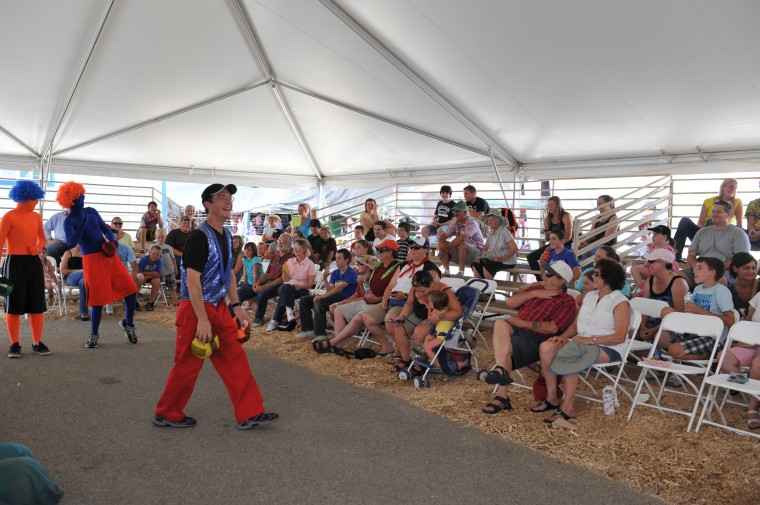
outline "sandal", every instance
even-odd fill
[[[512,406],[509,397],[505,398],[500,396],[496,396],[494,400],[481,410],[485,414],[492,415],[502,411],[503,410],[512,410]]]
[[[544,399],[540,401],[540,402],[530,409],[532,413],[541,413],[549,411],[555,411],[559,406],[551,403]]]
[[[317,353],[322,354],[333,353],[339,355],[343,355],[343,349],[338,347],[333,347],[329,340],[316,340],[312,342],[312,347]]]
[[[388,365],[392,365],[400,361],[401,360],[401,356],[399,355],[391,355],[390,359],[387,362]]]
[[[391,372],[396,374],[400,371],[410,369],[412,364],[412,360],[404,360],[399,357],[399,359],[396,363],[392,363]]]
[[[495,365],[493,369],[487,374],[485,378],[485,383],[493,385],[506,386],[514,382],[510,376],[508,371],[504,367],[500,365]]]
[[[544,423],[551,424],[557,419],[561,418],[567,421],[571,419],[575,419],[575,417],[567,415],[566,413],[559,408],[557,408],[552,414],[552,415],[544,419]]]
[[[748,414],[747,423],[748,429],[754,430],[756,429],[760,429],[760,413],[756,410],[751,410],[746,414]],[[755,417],[749,417],[753,415]]]

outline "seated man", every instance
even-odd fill
[[[138,284],[138,288],[146,283],[150,283],[151,287],[150,299],[146,306],[146,310],[153,311],[156,300],[160,291],[162,265],[161,258],[161,247],[157,245],[152,245],[149,251],[149,254],[140,259],[138,263],[138,273],[137,278]]]
[[[187,216],[180,217],[179,228],[170,231],[167,236],[165,243],[172,248],[175,261],[178,268],[181,264],[181,261],[184,253],[184,249],[191,230],[192,219]]]
[[[388,232],[388,223],[384,220],[379,220],[374,223],[373,228],[373,232],[375,237],[373,242],[373,246],[377,247],[381,243],[388,239],[396,241],[396,237]]]
[[[748,235],[741,228],[728,223],[733,211],[732,203],[724,200],[717,200],[713,203],[712,212],[712,218],[713,224],[699,230],[690,245],[687,261],[690,266],[682,271],[683,275],[692,288],[695,283],[695,276],[694,271],[698,257],[712,257],[717,258],[724,263],[724,271],[730,270],[730,260],[737,252],[750,252],[750,243]],[[726,280],[720,283],[725,284]]]
[[[162,264],[161,279],[169,292],[173,306],[179,306],[176,289],[177,285],[177,276],[179,273],[178,266],[175,261],[172,247],[166,244],[167,230],[160,228],[156,230],[156,243],[161,249],[161,260]]]
[[[474,218],[468,215],[467,203],[460,201],[454,205],[455,219],[447,232],[441,232],[439,236],[439,255],[444,268],[444,276],[450,276],[449,266],[452,259],[458,263],[459,271],[454,277],[463,278],[465,266],[470,265],[478,256],[486,243],[478,223]],[[455,238],[449,242],[448,238]]]
[[[277,238],[277,251],[272,256],[265,275],[260,276],[253,286],[247,285],[241,286],[238,290],[238,297],[241,302],[255,298],[256,310],[253,322],[251,326],[256,327],[262,326],[268,300],[276,296],[280,285],[284,282],[282,274],[283,267],[289,259],[294,257],[292,253],[292,244],[290,235],[283,233]]]
[[[163,228],[164,224],[161,215],[161,211],[159,210],[156,202],[152,201],[148,205],[148,211],[142,215],[137,237],[142,250],[146,250],[146,243],[155,241],[155,230],[158,228]]]
[[[729,328],[736,322],[733,301],[730,290],[718,281],[724,277],[724,265],[722,260],[711,257],[699,257],[696,261],[694,272],[694,278],[698,284],[694,289],[690,300],[684,304],[684,312],[705,315],[714,315],[721,319],[725,326],[724,332],[721,338],[721,343],[725,338]],[[689,335],[674,335],[670,332],[662,331],[658,345],[661,349],[667,349],[667,353],[675,360],[694,360],[709,359],[715,342],[713,337],[706,336],[702,337]],[[671,307],[667,307],[661,312],[662,317],[676,310]]]
[[[338,267],[330,273],[326,292],[320,295],[308,295],[299,299],[301,331],[295,337],[301,339],[326,338],[326,314],[331,304],[340,302],[350,297],[356,292],[358,275],[354,269],[350,268],[351,254],[347,249],[339,249],[335,260]]]
[[[546,267],[546,275],[541,283],[529,286],[512,295],[507,301],[507,306],[518,310],[518,316],[508,316],[506,320],[496,320],[493,335],[493,345],[496,364],[494,368],[486,377],[487,384],[499,384],[496,398],[483,409],[484,414],[495,414],[503,410],[511,410],[512,406],[508,394],[508,386],[512,381],[509,372],[539,361],[539,346],[549,338],[561,334],[576,320],[576,301],[566,292],[573,275],[572,269],[563,261],[558,261]],[[550,411],[556,407],[543,401],[535,412]]]

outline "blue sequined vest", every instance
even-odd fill
[[[231,234],[224,228],[224,238],[227,242],[227,258],[226,267],[223,266],[222,255],[222,249],[215,230],[206,223],[198,227],[206,236],[208,242],[209,250],[207,261],[200,278],[202,288],[203,302],[215,305],[225,297],[230,288],[230,277],[232,266],[232,245]],[[188,289],[186,269],[182,265],[181,272],[181,300],[190,300]]]

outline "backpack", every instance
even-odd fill
[[[500,208],[499,211],[501,215],[507,218],[508,223],[507,228],[512,234],[512,235],[516,237],[516,233],[518,229],[519,225],[518,221],[514,213],[511,209],[507,207],[508,208]]]

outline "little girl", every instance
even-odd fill
[[[255,285],[264,268],[258,254],[258,246],[253,242],[247,242],[244,247],[244,256],[242,259],[244,267],[243,270],[242,282]]]
[[[656,249],[665,249],[675,254],[674,242],[671,238],[671,232],[670,228],[664,225],[660,225],[647,229],[653,232],[652,237],[652,241],[648,248],[648,253]],[[637,296],[643,295],[645,281],[649,279],[652,275],[652,269],[651,264],[646,264],[632,267],[632,275],[635,282],[638,287]],[[671,270],[678,273],[679,269],[678,262],[674,259]]]
[[[48,294],[47,302],[48,308],[54,304],[54,294],[53,283],[60,287],[61,283],[56,276],[55,269],[49,260],[47,260],[47,250],[44,246],[39,252],[39,257],[42,263],[44,275],[44,284]]]

